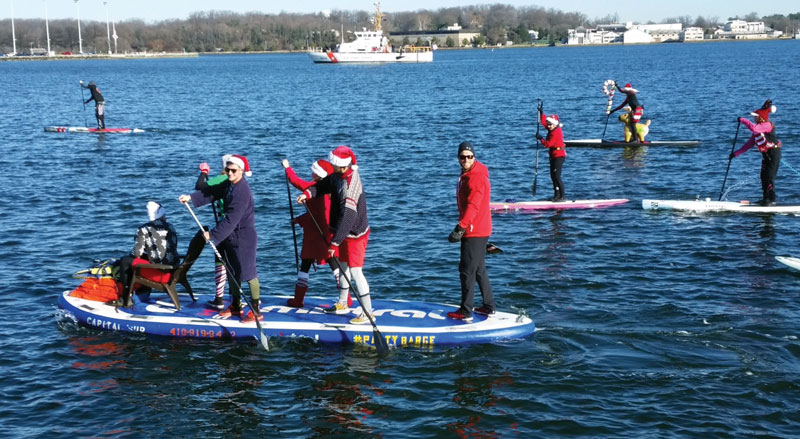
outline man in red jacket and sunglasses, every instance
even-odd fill
[[[461,299],[460,308],[456,311],[447,313],[447,317],[469,323],[473,320],[472,316],[474,304],[474,288],[476,280],[482,295],[483,305],[473,311],[480,314],[491,315],[495,314],[495,305],[488,275],[485,265],[485,256],[487,243],[492,231],[491,213],[489,207],[491,192],[488,169],[476,159],[473,146],[468,142],[462,142],[458,148],[458,158],[461,170],[457,188],[457,201],[459,213],[459,220],[454,230],[450,233],[448,240],[454,243],[460,241],[461,245],[459,270],[461,285]]]

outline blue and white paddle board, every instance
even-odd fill
[[[116,308],[111,305],[70,296],[70,291],[65,291],[59,298],[59,306],[74,316],[79,324],[96,329],[185,338],[221,339],[244,339],[258,337],[256,322],[242,323],[238,317],[218,318],[218,311],[204,307],[209,297],[198,296],[198,302],[193,302],[188,296],[180,295],[181,311],[177,310],[165,294],[155,291],[147,301],[141,303],[137,297],[133,308]],[[390,346],[434,347],[444,345],[483,343],[506,339],[518,339],[531,335],[535,329],[533,321],[523,314],[499,312],[490,317],[475,314],[473,323],[447,318],[446,313],[458,309],[455,305],[393,300],[372,300],[377,327]],[[268,337],[304,337],[326,343],[350,343],[360,345],[374,345],[373,328],[370,324],[354,325],[348,322],[360,313],[360,308],[353,308],[346,314],[336,315],[323,312],[334,302],[331,298],[306,297],[304,309],[286,306],[287,296],[263,296],[261,306],[264,319],[260,324]]]

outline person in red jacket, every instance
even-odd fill
[[[488,275],[485,265],[485,256],[487,243],[492,231],[491,215],[489,206],[491,195],[491,190],[488,170],[486,166],[476,160],[473,146],[468,142],[462,142],[458,148],[458,158],[461,169],[457,187],[457,202],[459,214],[459,220],[454,230],[450,233],[448,240],[453,243],[461,241],[459,270],[461,286],[461,303],[457,311],[447,313],[447,317],[468,323],[472,322],[475,283],[477,282],[482,295],[483,305],[473,311],[480,314],[491,315],[495,314],[495,305]]]
[[[303,240],[301,252],[301,263],[295,286],[294,298],[287,300],[288,306],[299,308],[304,307],[304,298],[309,286],[309,272],[312,264],[325,265],[328,260],[328,242],[332,236],[329,230],[328,218],[330,209],[330,196],[326,194],[326,196],[309,199],[306,204],[307,212],[294,218],[294,223],[300,225],[303,230]],[[303,191],[334,172],[332,166],[327,160],[318,160],[312,164],[312,181],[307,181],[300,178],[290,166],[288,159],[283,159],[282,164],[285,169],[286,178],[296,188]],[[334,276],[338,280],[339,272],[331,266]],[[348,307],[352,307],[352,299],[348,292]],[[339,257],[338,249],[333,256]]]
[[[550,174],[553,185],[554,195],[552,201],[557,202],[565,201],[565,194],[563,182],[561,179],[561,172],[566,157],[565,144],[563,138],[562,125],[558,117],[555,113],[548,116],[544,113],[541,105],[538,109],[542,125],[547,129],[547,133],[546,138],[537,133],[537,138],[543,146],[549,149],[549,158]]]

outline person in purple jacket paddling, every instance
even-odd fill
[[[755,145],[762,154],[762,161],[760,174],[763,196],[759,204],[765,206],[773,206],[777,204],[777,199],[775,191],[775,181],[781,158],[781,143],[776,134],[775,126],[769,119],[769,115],[777,110],[770,99],[766,99],[761,108],[751,113],[754,118],[754,122],[742,117],[737,120],[752,132],[750,139],[739,149],[731,153],[730,159],[737,157]]]
[[[183,203],[191,201],[196,208],[218,200],[223,200],[224,216],[212,230],[203,232],[205,239],[212,241],[222,254],[226,255],[229,268],[228,275],[232,301],[230,306],[218,314],[223,318],[238,316],[244,322],[264,319],[260,311],[260,286],[257,275],[256,262],[257,236],[255,226],[253,194],[244,176],[251,171],[246,158],[238,155],[233,155],[228,158],[224,170],[229,179],[225,183],[206,187],[189,195],[181,195],[178,200]],[[249,286],[252,300],[252,310],[244,316],[241,300],[241,290],[235,286],[241,286],[242,280],[247,281]]]

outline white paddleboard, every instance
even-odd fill
[[[779,262],[793,269],[800,271],[800,258],[785,256],[775,256],[775,259]]]
[[[702,200],[650,200],[646,199],[642,201],[642,208],[648,210],[670,210],[700,212],[731,212],[754,213],[796,213],[800,214],[800,205],[784,205],[764,206],[746,201],[733,202],[727,201],[714,201],[709,198]]]

